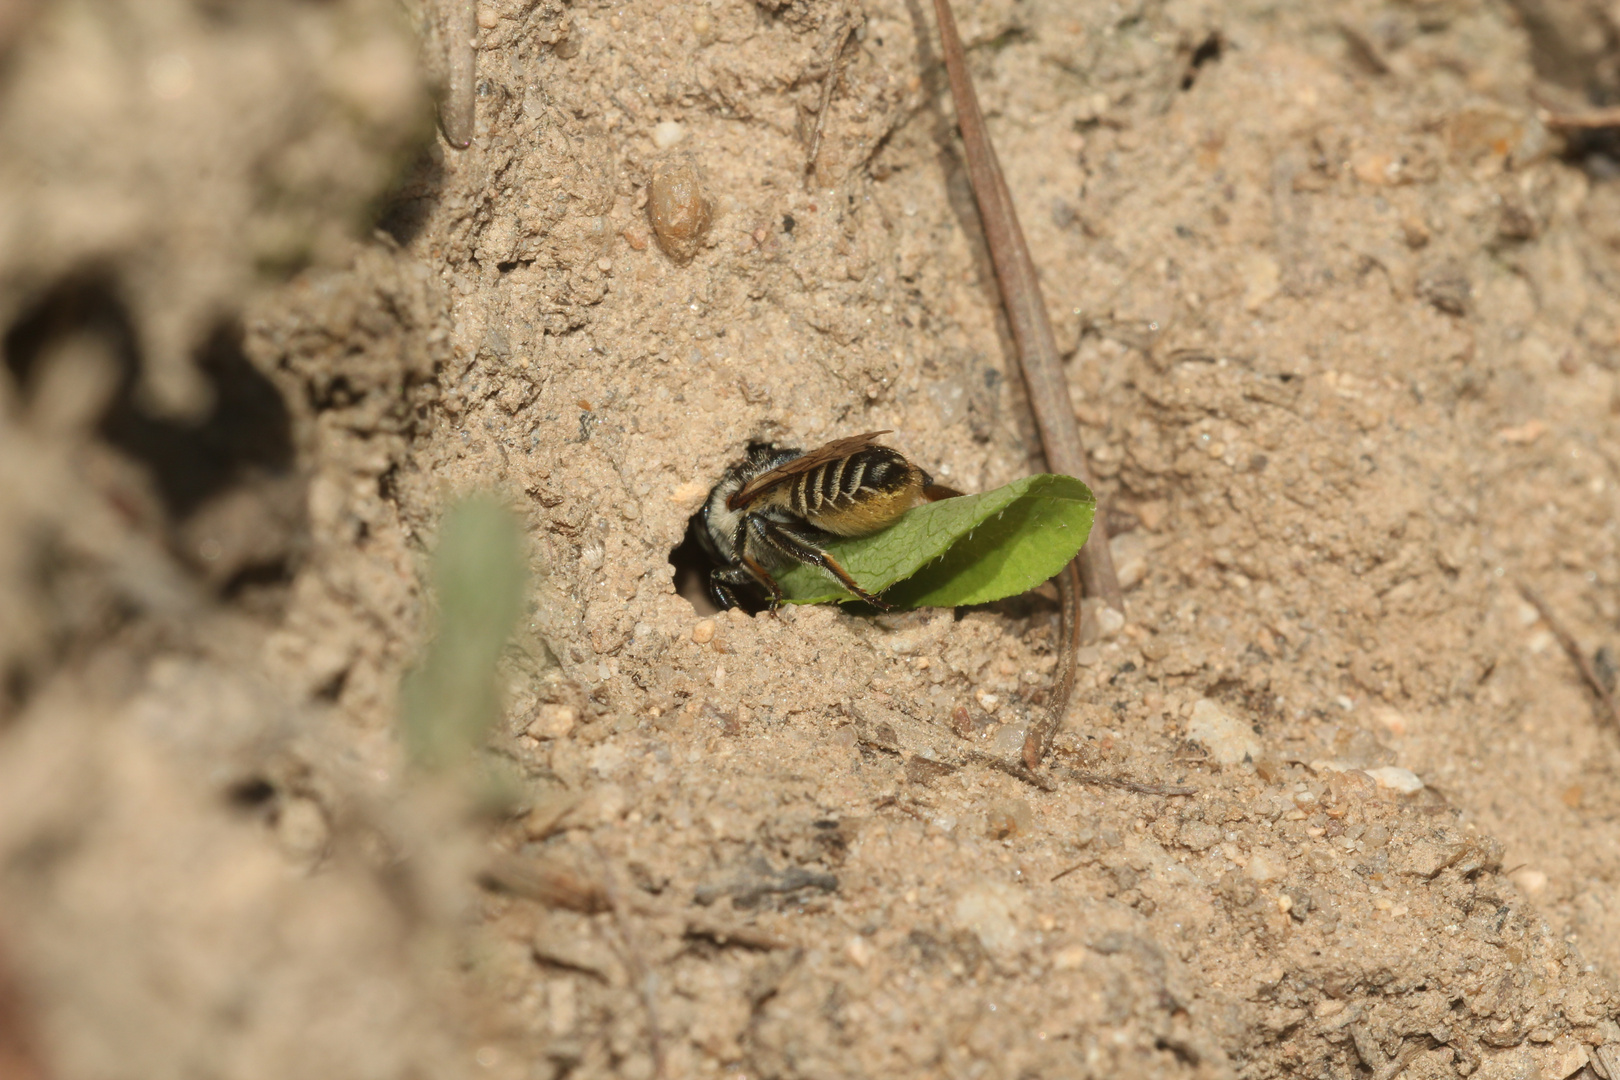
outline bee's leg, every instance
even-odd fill
[[[741,559],[743,566],[743,572],[747,573],[755,583],[763,587],[769,594],[769,609],[773,611],[783,603],[784,595],[780,587],[766,568],[756,560],[744,554]]]
[[[889,610],[890,606],[860,586],[837,561],[833,556],[818,546],[819,532],[812,533],[756,514],[744,516],[750,538],[794,560],[819,567],[833,574],[845,588],[863,601],[883,610]]]
[[[720,609],[725,610],[742,606],[740,589],[756,584],[751,574],[740,568],[715,568],[709,575],[708,590],[710,597]]]
[[[759,524],[768,521],[761,514],[750,512],[740,516],[732,548],[737,554],[739,566],[733,570],[733,574],[746,574],[750,581],[769,593],[768,609],[773,611],[782,605],[784,595],[780,587],[764,564],[750,554],[750,541],[759,542],[760,531]],[[766,541],[766,547],[775,548]]]

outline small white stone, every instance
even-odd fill
[[[657,124],[653,130],[652,137],[655,146],[661,150],[672,147],[681,141],[685,135],[685,129],[678,122],[666,120]]]
[[[1090,954],[1090,950],[1084,945],[1072,945],[1058,951],[1053,957],[1053,968],[1058,971],[1077,970],[1083,966]]]
[[[989,714],[995,714],[1001,703],[999,697],[993,693],[982,689],[975,692],[975,699],[983,710]]]
[[[1238,764],[1246,760],[1255,760],[1261,756],[1262,744],[1250,726],[1227,712],[1224,708],[1212,700],[1205,698],[1194,703],[1187,729],[1187,738],[1204,746],[1213,760],[1221,764]]]
[[[1383,766],[1365,770],[1374,780],[1379,787],[1393,790],[1401,794],[1412,794],[1424,788],[1424,783],[1415,773],[1403,768],[1392,766]]]
[[[1532,896],[1536,896],[1545,890],[1549,881],[1548,875],[1539,870],[1525,868],[1516,871],[1511,875],[1513,881],[1526,893]]]

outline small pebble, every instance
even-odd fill
[[[1033,810],[1026,800],[1015,798],[995,803],[986,812],[986,832],[993,839],[1005,839],[1019,834],[1028,835],[1032,830],[1034,822]]]
[[[1384,766],[1365,770],[1378,786],[1395,791],[1401,794],[1412,794],[1424,788],[1424,783],[1418,776],[1409,770],[1393,766]]]
[[[1265,253],[1253,253],[1240,259],[1239,269],[1244,288],[1243,307],[1246,312],[1255,312],[1279,293],[1281,269],[1276,260]]]
[[[607,258],[598,259],[597,266],[598,270],[604,273],[611,272],[613,265],[611,260]]]
[[[993,693],[982,689],[975,692],[975,699],[983,710],[989,714],[994,714],[1001,704],[999,697]]]
[[[991,742],[990,752],[996,756],[1015,759],[1021,757],[1029,726],[1023,723],[1008,723],[1000,726],[995,732]]]
[[[1590,1057],[1587,1048],[1579,1042],[1566,1037],[1543,1052],[1543,1063],[1540,1075],[1546,1080],[1564,1080],[1583,1070],[1589,1063]]]
[[[525,733],[536,739],[556,739],[564,737],[572,731],[578,719],[577,710],[572,706],[561,704],[545,704],[540,707],[535,718],[525,729]]]
[[[674,146],[684,138],[685,130],[682,125],[674,121],[662,121],[655,126],[652,135],[653,142],[658,149],[663,150]]]
[[[1351,170],[1358,179],[1369,185],[1380,186],[1395,184],[1400,180],[1403,169],[1400,159],[1387,152],[1362,149],[1354,152],[1351,157]]]
[[[1404,242],[1414,250],[1422,248],[1428,244],[1431,238],[1431,231],[1425,222],[1419,216],[1411,215],[1402,220],[1401,227]]]
[[[1120,586],[1124,591],[1133,588],[1143,580],[1147,571],[1148,546],[1141,534],[1133,531],[1115,535],[1110,538],[1109,545]]]
[[[715,634],[716,626],[714,619],[705,618],[696,623],[691,632],[691,637],[694,642],[700,644],[705,644],[712,640]]]
[[[1286,864],[1280,859],[1264,851],[1255,851],[1250,856],[1247,864],[1244,869],[1245,875],[1252,880],[1262,884],[1281,879],[1287,872]]]
[[[476,19],[479,26],[484,29],[492,29],[498,25],[500,14],[494,8],[486,5],[478,5],[476,12]]]
[[[1512,880],[1526,893],[1533,896],[1538,894],[1545,890],[1549,880],[1547,875],[1539,870],[1527,869],[1521,869],[1512,874]]]
[[[669,257],[679,263],[690,262],[712,221],[712,207],[702,188],[700,174],[690,161],[680,161],[664,165],[653,178],[648,189],[648,216],[661,247]]]
[[[1072,945],[1057,952],[1053,957],[1053,969],[1059,971],[1080,969],[1092,955],[1090,948],[1084,945]]]
[[[1528,445],[1537,441],[1547,430],[1546,424],[1537,419],[1531,419],[1521,425],[1508,427],[1499,430],[1496,435],[1501,442],[1519,445]]]

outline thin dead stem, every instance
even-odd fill
[[[445,4],[445,35],[448,77],[445,100],[440,114],[441,124],[446,140],[455,148],[464,149],[470,145],[474,134],[476,94],[476,59],[477,39],[476,0],[442,0]]]
[[[944,56],[964,145],[967,166],[1035,418],[1049,469],[1078,477],[1096,490],[1074,417],[1068,389],[1038,277],[1008,189],[982,116],[948,0],[934,0]],[[1057,690],[1046,716],[1029,730],[1023,753],[1025,767],[1033,773],[1047,754],[1065,715],[1074,683],[1074,652],[1078,643],[1100,637],[1102,616],[1096,604],[1081,605],[1081,594],[1124,617],[1122,593],[1111,558],[1104,515],[1099,510],[1088,541],[1071,568],[1057,577],[1063,605],[1062,664]]]
[[[1198,789],[1186,786],[1155,784],[1129,780],[1124,778],[1064,768],[1060,772],[1065,778],[1094,786],[1104,786],[1139,794],[1159,796],[1195,796]]]
[[[1415,1057],[1428,1046],[1427,1040],[1419,1039],[1409,1042],[1399,1050],[1393,1059],[1374,1072],[1374,1080],[1395,1080],[1407,1067]]]
[[[1620,730],[1620,713],[1613,695],[1600,678],[1592,662],[1582,650],[1567,626],[1556,616],[1543,597],[1531,587],[1521,582],[1518,586],[1521,595],[1536,609],[1568,656],[1575,664],[1584,680],[1596,696],[1609,723]]]
[[[1567,130],[1589,130],[1605,128],[1620,128],[1620,107],[1603,108],[1569,113],[1547,112],[1542,114],[1543,123],[1552,128]]]
[[[847,14],[844,23],[835,36],[835,47],[823,82],[821,98],[806,158],[805,171],[805,184],[807,191],[813,186],[816,166],[833,95],[842,72],[844,54],[856,27],[856,18]]]
[[[1082,637],[1081,628],[1082,622],[1080,569],[1076,558],[1059,573],[1059,592],[1061,608],[1057,679],[1052,701],[1047,710],[1029,726],[1022,751],[1023,763],[1028,770],[1036,772],[1049,753],[1070,702],[1077,673],[1077,653]]]

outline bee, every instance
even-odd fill
[[[894,449],[874,443],[886,430],[836,440],[811,451],[753,443],[743,461],[731,467],[713,488],[700,515],[697,531],[699,541],[718,566],[710,574],[709,593],[721,609],[739,606],[743,589],[765,591],[770,609],[779,606],[784,596],[771,572],[798,562],[828,571],[845,589],[869,604],[886,610],[889,606],[860,586],[823,546],[832,538],[866,536],[888,527],[916,504],[961,494],[940,484]]]

